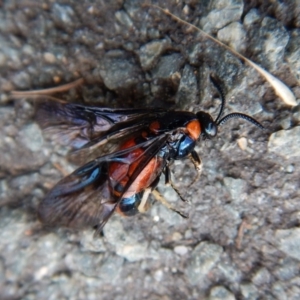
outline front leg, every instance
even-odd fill
[[[188,157],[190,159],[194,166],[197,172],[195,179],[192,182],[189,186],[189,187],[191,186],[199,179],[202,172],[202,167],[203,165],[201,160],[199,156],[195,150],[193,150]]]
[[[152,194],[155,198],[156,200],[162,204],[167,208],[175,212],[180,215],[180,216],[184,218],[188,218],[188,215],[183,212],[179,210],[178,210],[169,203],[158,191],[154,189],[152,192]]]
[[[152,188],[150,187],[145,189],[140,203],[138,207],[138,211],[141,213],[145,213],[150,207],[151,205],[149,201],[149,196],[152,192]]]
[[[179,197],[183,202],[188,202],[186,203],[190,202],[184,198],[181,194],[178,189],[173,183],[171,179],[171,173],[170,169],[168,165],[166,165],[164,173],[165,175],[165,182],[166,186],[171,186],[175,192],[176,192]]]
[[[144,213],[150,208],[151,204],[149,200],[149,196],[155,189],[158,184],[160,179],[160,174],[152,183],[149,187],[145,189],[143,194],[142,198],[138,207],[138,211],[141,213]]]

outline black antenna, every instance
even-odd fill
[[[218,127],[222,125],[228,121],[229,120],[233,118],[240,118],[245,120],[260,128],[260,129],[264,129],[266,128],[262,125],[260,123],[250,116],[245,114],[239,113],[232,113],[225,116],[220,120],[216,123]]]
[[[233,118],[240,118],[245,120],[251,123],[261,129],[266,129],[260,123],[250,116],[245,114],[235,112],[227,115],[225,116],[221,119],[220,118],[224,110],[226,100],[225,99],[225,95],[223,90],[220,85],[217,81],[218,80],[211,75],[210,74],[210,79],[216,88],[220,96],[221,100],[221,104],[219,113],[217,117],[214,122],[216,123],[217,127],[221,126],[229,120]]]
[[[215,118],[215,123],[218,123],[218,121],[223,113],[225,105],[225,95],[223,90],[220,85],[215,78],[211,75],[210,74],[210,79],[216,88],[220,96],[221,100],[220,110],[218,115],[216,119]]]

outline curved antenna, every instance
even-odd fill
[[[239,113],[232,113],[225,116],[215,124],[217,124],[217,126],[220,126],[227,122],[229,120],[233,118],[240,118],[245,120],[260,128],[260,129],[264,129],[266,128],[262,125],[260,123],[250,116],[245,114]]]
[[[217,117],[214,121],[217,127],[221,126],[229,120],[233,118],[240,118],[245,120],[251,123],[261,129],[265,129],[263,125],[260,124],[260,123],[250,116],[245,114],[239,113],[232,113],[225,116],[221,119],[220,119],[224,110],[226,100],[225,99],[225,95],[223,90],[217,80],[211,75],[210,74],[210,79],[216,88],[220,96],[221,100],[221,104],[219,113]]]
[[[224,110],[225,102],[225,95],[223,90],[220,85],[212,75],[210,75],[210,79],[216,88],[220,96],[221,100],[221,104],[219,113],[216,119],[215,118],[215,123],[218,123],[218,121],[220,118]]]

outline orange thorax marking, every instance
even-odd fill
[[[198,120],[193,120],[187,124],[186,129],[189,135],[193,140],[197,140],[199,137],[201,133],[201,128],[200,124]]]

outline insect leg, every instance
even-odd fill
[[[178,189],[173,183],[171,180],[171,173],[170,169],[168,165],[166,165],[164,173],[165,175],[165,183],[167,186],[171,186],[175,192],[176,192],[180,199],[184,202],[190,202],[184,198],[181,194]]]
[[[138,207],[138,211],[141,213],[145,213],[150,207],[150,205],[148,201],[150,193],[152,192],[152,188],[150,187],[145,189],[140,203]]]
[[[160,174],[152,183],[149,187],[144,190],[142,198],[138,207],[138,211],[141,213],[144,213],[150,208],[151,204],[148,200],[149,198],[150,193],[155,189],[158,184],[160,179]]]
[[[164,206],[180,215],[180,216],[184,218],[188,218],[188,215],[178,210],[171,205],[157,190],[153,190],[152,193],[156,200],[163,204]]]
[[[169,165],[166,165],[164,172],[165,176],[165,184],[166,186],[170,186],[171,184],[171,174],[170,170]]]
[[[202,172],[202,167],[203,165],[201,160],[199,156],[195,150],[194,150],[190,153],[189,158],[193,164],[197,172],[197,174],[193,181],[189,185],[189,187],[193,185],[198,179],[199,181],[200,176]]]

